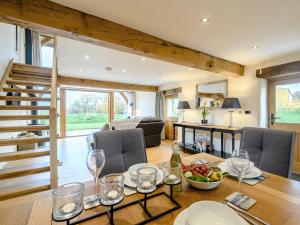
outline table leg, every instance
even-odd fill
[[[195,142],[195,129],[193,129],[193,148],[195,148],[196,147]]]
[[[182,140],[183,148],[184,152],[186,152],[185,143],[185,129],[183,126],[182,131]]]
[[[224,134],[225,133],[221,132],[221,157],[224,158]]]
[[[177,127],[173,126],[173,139],[176,140],[176,128]]]
[[[232,153],[235,149],[235,134],[232,134]]]
[[[210,151],[211,151],[215,150],[213,148],[213,131],[211,131],[210,134]]]

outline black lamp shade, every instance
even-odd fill
[[[179,101],[177,109],[190,109],[190,105],[189,105],[188,101]]]
[[[223,103],[221,107],[221,108],[228,109],[237,108],[241,108],[241,106],[238,98],[225,98]]]

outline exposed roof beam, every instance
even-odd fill
[[[71,86],[86,87],[98,88],[111,89],[122,90],[139,91],[152,92],[156,92],[159,88],[156,86],[143,85],[135,84],[122,83],[106,81],[102,81],[89,79],[85,79],[70,77],[62,76],[58,76],[58,84],[61,85]]]
[[[0,0],[0,20],[36,30],[42,32],[88,42],[99,45],[148,57],[198,69],[229,75],[242,76],[244,72],[244,66],[236,63],[232,62],[204,53],[178,45],[154,36],[145,33],[113,22],[70,8],[58,4],[47,0]]]
[[[260,78],[269,79],[279,79],[285,77],[292,77],[290,78],[300,77],[300,61],[294,61],[296,62],[292,62],[284,64],[273,66],[256,70],[256,77]]]

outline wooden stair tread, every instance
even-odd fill
[[[32,65],[18,63],[14,63],[13,66],[12,70],[19,71],[29,72],[33,72],[37,73],[44,74],[51,76],[52,69],[47,67],[34,66]]]
[[[4,105],[0,105],[0,110],[49,110],[50,108],[50,106],[32,106],[24,105],[16,106]]]
[[[10,74],[9,78],[13,80],[22,80],[26,81],[41,82],[49,82],[49,83],[51,82],[51,78],[49,77],[35,76],[24,74]]]
[[[49,115],[0,115],[0,121],[15,120],[36,120],[49,119]]]
[[[50,150],[48,149],[35,149],[33,150],[26,150],[13,152],[5,153],[1,153],[0,156],[0,162],[3,162],[12,161],[26,159],[39,157],[46,156],[50,155]]]
[[[9,132],[26,131],[34,131],[45,130],[49,130],[49,126],[47,125],[24,125],[22,126],[0,126],[0,133],[3,132]]]
[[[18,177],[29,175],[46,172],[50,171],[50,164],[48,163],[38,163],[40,164],[36,164],[21,166],[10,168],[4,168],[0,170],[0,180],[8,179]]]
[[[20,85],[25,86],[50,86],[52,85],[48,82],[39,82],[29,81],[13,80],[10,79],[5,82],[8,84]]]
[[[3,88],[3,91],[6,92],[10,92],[25,93],[29,93],[44,94],[50,94],[51,92],[46,90],[42,90],[30,89],[12,88]]]
[[[21,97],[17,96],[0,96],[0,100],[11,101],[44,101],[48,102],[52,99],[49,98],[35,97],[27,97],[19,96]]]
[[[28,138],[16,138],[0,139],[0,146],[18,145],[27,144],[41,143],[45,142],[49,142],[49,137],[39,136],[40,137]]]
[[[16,184],[16,185],[8,187],[9,188],[0,188],[0,200],[4,200],[20,196],[34,193],[51,189],[50,180],[48,179],[44,179],[46,180],[40,180],[33,182],[26,183],[21,185]]]

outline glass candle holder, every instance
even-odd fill
[[[139,193],[143,193],[145,194],[150,193],[156,190],[157,171],[155,168],[145,167],[144,167],[137,170],[137,190]]]
[[[83,200],[84,188],[84,184],[80,183],[69,183],[58,187],[52,191],[53,208],[52,209],[53,215],[53,219],[57,221],[65,221],[75,217],[80,214],[83,209]]]
[[[164,179],[163,180],[165,184],[171,185],[175,185],[181,183],[181,164],[173,161],[169,161],[171,162],[164,163],[163,166],[162,171],[163,169],[163,175]]]
[[[100,178],[100,190],[101,204],[108,206],[116,204],[122,201],[124,197],[124,176],[121,174],[110,174]]]

